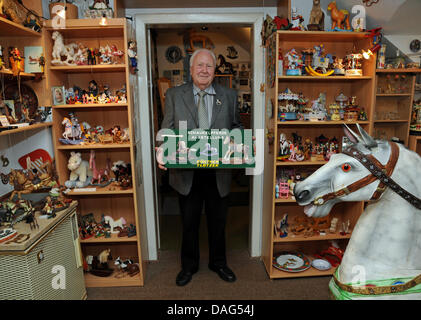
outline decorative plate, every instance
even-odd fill
[[[29,115],[32,119],[38,108],[38,100],[34,90],[30,87],[24,84],[20,84],[20,95],[19,92],[19,88],[18,84],[11,84],[6,86],[4,94],[5,96],[5,100],[13,100],[14,102],[15,113],[18,120],[22,119],[22,107],[25,106],[29,108]],[[21,103],[20,96],[23,98]]]
[[[322,259],[316,259],[311,262],[312,267],[313,267],[318,270],[323,271],[329,270],[331,268],[331,264],[326,260]]]
[[[410,50],[413,52],[418,52],[420,50],[421,44],[420,40],[416,39],[415,39],[411,41],[410,46]]]
[[[301,253],[297,252],[281,252],[277,257],[273,259],[273,266],[278,269],[282,271],[291,272],[301,272],[306,270],[310,268],[310,260],[305,256]]]
[[[174,64],[181,60],[183,57],[182,58],[182,53],[180,48],[176,46],[170,46],[166,51],[165,55],[167,60],[172,63]]]

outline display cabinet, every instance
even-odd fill
[[[287,251],[300,252],[311,260],[318,254],[329,247],[333,239],[344,251],[351,235],[352,230],[364,208],[364,202],[341,203],[334,206],[326,221],[324,229],[330,229],[332,221],[335,217],[336,229],[332,232],[298,232],[299,221],[306,219],[303,208],[297,204],[290,191],[285,198],[279,194],[282,190],[274,188],[281,174],[298,176],[312,173],[328,161],[322,157],[311,157],[303,161],[290,161],[286,158],[279,157],[281,147],[280,134],[289,141],[294,141],[298,135],[303,142],[307,139],[314,141],[322,135],[337,142],[340,153],[343,134],[342,123],[347,123],[353,130],[357,122],[368,132],[372,131],[371,122],[373,115],[373,94],[375,83],[375,57],[362,62],[363,76],[345,76],[341,75],[323,76],[304,75],[298,76],[288,76],[280,70],[280,55],[294,49],[298,52],[323,44],[326,53],[339,57],[344,57],[352,52],[360,52],[370,47],[371,41],[365,33],[353,32],[277,31],[269,39],[266,51],[267,78],[266,83],[266,123],[265,162],[263,202],[263,229],[262,254],[265,267],[270,278],[300,277],[329,275],[333,273],[334,267],[324,272],[311,267],[302,272],[286,272],[274,267],[273,263],[279,253]],[[309,104],[323,93],[327,107],[337,101],[337,97],[342,94],[348,97],[356,97],[355,103],[366,112],[367,120],[322,120],[310,121],[305,119],[285,121],[278,108],[280,104],[278,100],[280,94],[289,90],[307,98]],[[280,233],[279,226],[287,214],[287,225]],[[312,220],[313,226],[323,222]],[[288,231],[285,237],[283,231]]]
[[[130,259],[140,265],[140,273],[134,276],[116,277],[112,275],[108,277],[95,276],[90,273],[85,273],[85,282],[87,287],[134,286],[142,286],[144,282],[144,260],[142,259],[138,208],[137,173],[134,166],[136,148],[134,141],[132,94],[129,78],[130,68],[127,54],[128,34],[128,27],[124,18],[107,19],[107,26],[99,25],[100,19],[94,19],[66,20],[66,28],[55,30],[49,20],[46,24],[45,49],[47,53],[46,75],[49,88],[63,86],[67,89],[76,86],[87,89],[90,80],[95,80],[99,91],[103,91],[106,85],[113,94],[118,90],[125,90],[127,98],[125,102],[120,101],[111,103],[63,104],[53,105],[53,140],[59,181],[62,186],[69,178],[70,173],[67,167],[68,160],[71,152],[80,152],[83,160],[89,161],[92,149],[95,153],[95,164],[98,169],[107,168],[107,164],[113,164],[119,160],[132,165],[132,187],[124,188],[113,183],[104,187],[94,186],[72,189],[66,195],[77,200],[79,204],[77,210],[79,218],[92,212],[96,222],[100,222],[102,215],[109,216],[114,220],[124,219],[127,225],[133,224],[136,228],[136,235],[132,237],[124,236],[120,237],[114,233],[109,237],[93,237],[84,240],[80,240],[84,257],[89,255],[96,256],[103,250],[110,249],[112,258]],[[88,48],[98,48],[104,46],[115,46],[124,53],[120,60],[110,64],[82,65],[50,65],[51,55],[54,43],[51,35],[58,30],[62,35],[65,44],[74,43],[81,44]],[[84,122],[93,127],[101,126],[105,131],[117,125],[129,129],[129,140],[124,142],[109,141],[70,145],[60,142],[64,128],[62,122],[65,117],[69,117],[69,113],[73,113],[77,118],[80,124]],[[53,103],[52,92],[49,99]],[[114,267],[113,262],[108,264]]]
[[[376,69],[376,81],[375,106],[372,132],[375,138],[389,140],[392,138],[396,138],[407,146],[409,141],[409,128],[411,120],[416,74],[420,72],[420,69]]]

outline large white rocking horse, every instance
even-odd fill
[[[345,126],[344,130],[353,145],[342,153],[333,155],[327,163],[302,182],[296,184],[294,192],[298,204],[302,205],[307,216],[317,218],[327,216],[334,204],[343,201],[361,201],[374,200],[365,209],[355,227],[341,263],[329,285],[332,294],[338,299],[421,299],[421,157],[399,144],[374,139],[357,124],[360,136]]]

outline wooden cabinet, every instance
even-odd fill
[[[349,221],[351,232],[364,208],[364,202],[341,203],[334,205],[329,217],[338,219],[336,233],[323,235],[314,234],[310,236],[302,235],[294,235],[290,228],[296,218],[305,218],[303,207],[298,206],[291,194],[286,198],[276,198],[275,185],[281,171],[302,172],[313,172],[327,162],[323,160],[294,162],[278,160],[280,133],[285,134],[288,140],[293,141],[293,134],[298,134],[303,140],[308,138],[313,141],[322,134],[330,139],[334,137],[338,140],[340,149],[343,135],[342,123],[346,122],[354,130],[356,121],[280,121],[278,117],[278,94],[288,89],[295,93],[302,93],[310,102],[318,98],[321,92],[325,93],[327,106],[335,101],[336,97],[342,93],[347,97],[356,96],[358,106],[363,107],[368,116],[368,121],[357,121],[367,132],[371,132],[371,124],[373,116],[373,95],[375,83],[375,58],[363,61],[363,75],[359,77],[335,76],[322,77],[314,76],[279,76],[278,63],[280,51],[284,54],[294,48],[299,52],[304,49],[312,48],[316,45],[324,44],[325,52],[340,57],[344,57],[355,50],[366,49],[370,47],[370,39],[363,33],[354,32],[278,31],[269,38],[269,44],[266,50],[267,79],[266,84],[266,133],[274,138],[273,143],[269,144],[269,138],[265,144],[263,226],[262,255],[267,272],[270,278],[300,277],[329,275],[334,272],[334,267],[327,271],[318,271],[312,267],[305,271],[296,273],[281,271],[273,267],[273,260],[281,251],[299,251],[312,260],[315,255],[328,248],[331,240],[335,240],[341,248],[345,249],[351,234],[340,235],[342,224]],[[276,224],[288,213],[289,232],[286,237],[280,238],[274,231]]]
[[[397,138],[408,146],[409,138],[409,128],[411,120],[416,74],[421,71],[418,69],[376,69],[376,77],[375,106],[372,132],[375,138],[389,140],[393,137]]]
[[[116,277],[112,275],[108,277],[98,277],[89,273],[85,274],[86,287],[136,286],[142,286],[144,282],[144,267],[141,250],[137,195],[137,173],[135,163],[135,153],[132,96],[131,87],[129,80],[129,63],[127,55],[127,37],[128,31],[125,19],[109,19],[106,26],[99,25],[99,19],[66,20],[66,28],[58,30],[63,36],[65,44],[72,43],[80,43],[91,48],[98,48],[105,45],[114,45],[125,53],[117,64],[106,64],[71,66],[56,66],[50,65],[51,55],[53,45],[52,34],[55,30],[49,20],[46,25],[45,47],[47,54],[46,74],[49,88],[56,86],[88,88],[88,82],[95,79],[100,92],[103,85],[108,85],[112,93],[126,86],[127,98],[127,103],[85,104],[53,105],[53,135],[56,163],[60,184],[64,184],[69,178],[70,173],[67,167],[67,162],[72,151],[81,152],[83,160],[89,160],[91,150],[95,151],[97,169],[105,168],[108,160],[112,163],[121,160],[132,165],[132,188],[123,189],[113,183],[105,187],[93,187],[81,188],[71,191],[67,194],[78,201],[78,214],[82,216],[92,212],[96,221],[100,223],[102,215],[111,216],[115,221],[123,217],[127,225],[132,224],[136,227],[136,236],[130,237],[124,236],[119,238],[115,233],[109,238],[102,237],[80,240],[83,256],[92,255],[96,256],[104,249],[111,249],[112,258],[130,259],[140,264],[140,273],[134,276]],[[68,117],[70,112],[75,113],[79,123],[86,122],[92,127],[101,126],[106,130],[118,125],[122,128],[129,128],[130,134],[130,141],[123,143],[103,143],[70,145],[62,144],[58,139],[62,137],[63,129],[62,121],[64,117]],[[108,265],[114,267],[111,260]]]

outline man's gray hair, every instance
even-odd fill
[[[190,67],[192,67],[195,56],[202,52],[206,52],[211,55],[212,59],[213,58],[215,69],[216,67],[216,57],[214,53],[210,50],[205,48],[200,48],[202,49],[197,49],[192,55],[190,59]]]

